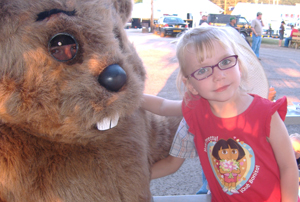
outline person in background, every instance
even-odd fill
[[[199,23],[199,26],[203,25],[203,23],[204,23],[208,24],[207,19],[207,14],[203,14],[202,17],[202,18]]]
[[[252,34],[252,49],[259,60],[261,60],[259,56],[259,51],[261,43],[262,37],[261,38],[262,32],[262,28],[264,25],[262,19],[262,13],[260,12],[257,13],[257,18],[252,20],[251,24]]]
[[[151,179],[154,179],[166,176],[175,173],[182,165],[186,158],[192,158],[199,157],[195,147],[194,139],[194,135],[188,131],[189,128],[184,118],[183,118],[179,125],[176,133],[174,137],[172,145],[168,157],[157,162],[152,166],[152,172]],[[203,171],[202,172],[202,186],[196,194],[208,194],[208,183]]]
[[[238,32],[240,29],[241,28],[237,26],[236,21],[236,17],[230,17],[230,22],[226,25],[229,26],[237,30]]]
[[[285,23],[286,22],[282,21],[279,29],[280,38],[279,39],[279,47],[281,47],[282,41],[284,37],[285,26],[284,28]]]
[[[269,26],[268,31],[269,36],[272,37],[273,31],[270,23],[267,25]]]
[[[293,36],[296,36],[292,34],[295,33],[299,32],[298,31],[298,29],[295,29],[293,24],[292,26],[291,24],[291,30],[292,28],[291,35],[290,36],[286,38],[284,43],[284,47],[288,47],[289,46],[289,42],[291,41]]]

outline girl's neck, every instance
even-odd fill
[[[209,101],[210,107],[213,114],[218,117],[223,118],[229,118],[234,117],[242,113],[249,107],[253,100],[253,97],[246,93],[239,93],[239,94],[231,99],[231,100],[223,102],[211,101]]]

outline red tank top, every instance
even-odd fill
[[[220,201],[218,202],[228,201],[232,202],[253,201],[257,202],[262,201],[268,201],[272,202],[281,201],[280,180],[280,171],[271,146],[267,140],[270,134],[270,128],[271,116],[277,111],[284,121],[287,110],[287,101],[285,97],[273,102],[252,94],[254,98],[248,109],[236,117],[228,118],[220,118],[215,116],[211,110],[208,101],[202,98],[192,100],[182,106],[183,114],[191,133],[195,135],[194,140],[200,160],[212,194],[212,201]]]

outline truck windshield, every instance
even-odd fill
[[[242,25],[248,24],[246,19],[244,18],[239,18],[238,24],[244,24]]]

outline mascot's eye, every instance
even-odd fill
[[[74,59],[78,51],[78,44],[73,36],[69,34],[65,33],[58,33],[51,38],[48,44],[49,53],[50,53],[52,57],[61,62],[65,62]]]

